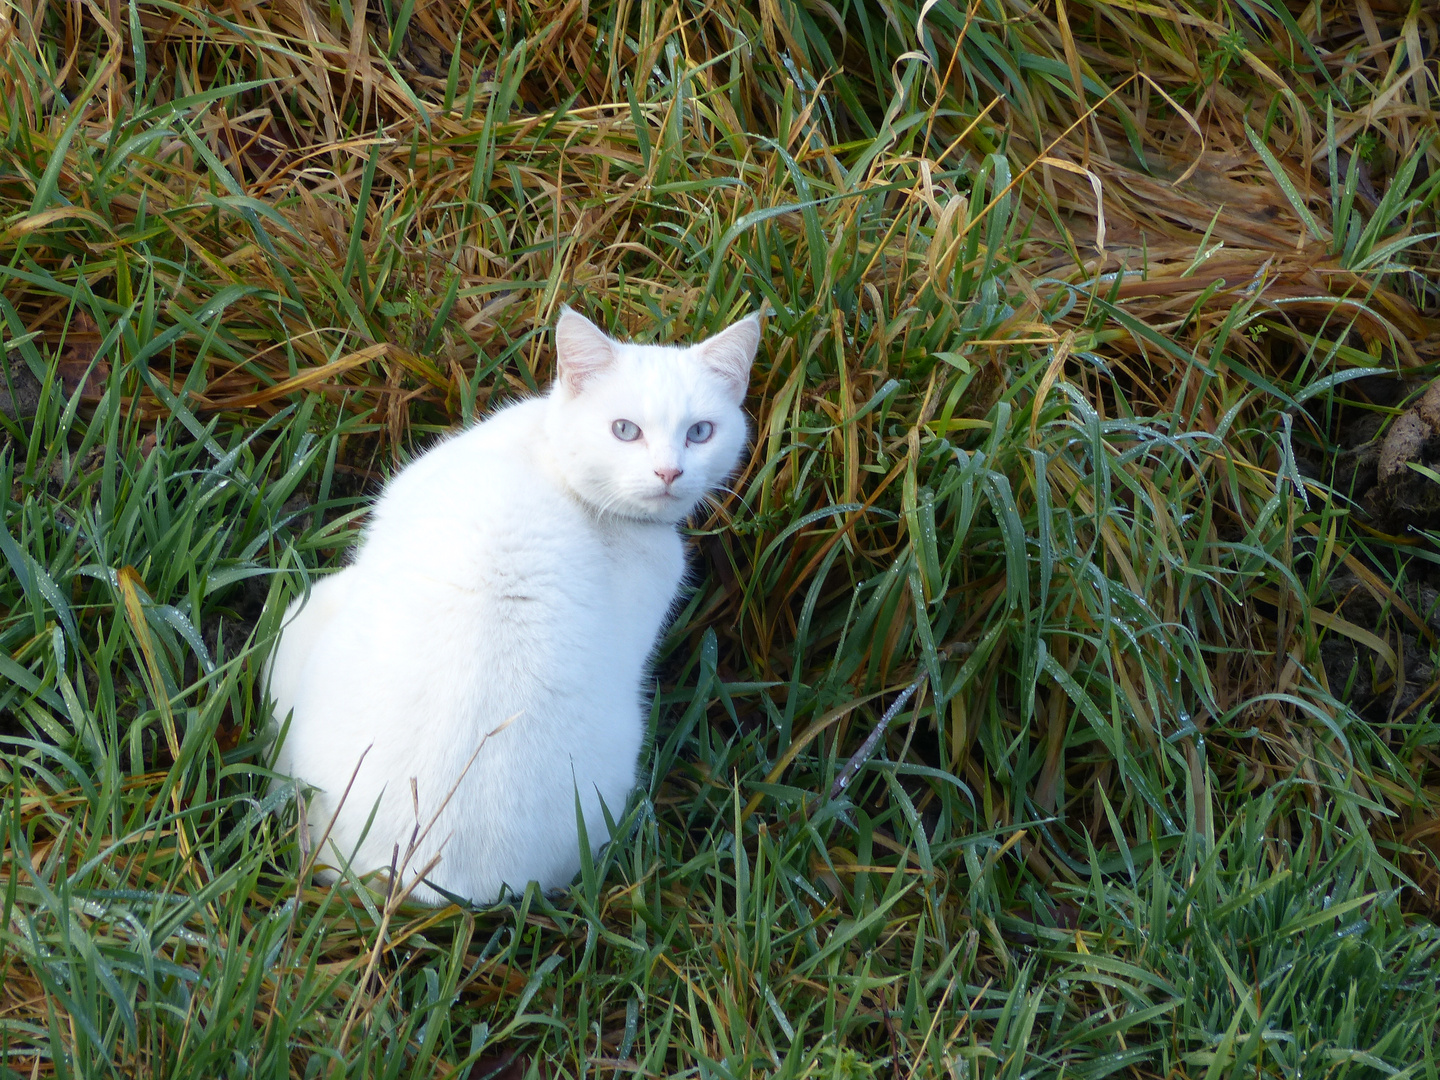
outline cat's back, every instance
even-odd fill
[[[592,530],[588,514],[566,492],[544,459],[543,401],[536,399],[509,406],[476,425],[437,444],[391,479],[376,505],[355,565],[392,574],[427,566],[446,569],[448,577],[521,555],[537,567],[549,558],[564,560],[580,557]]]
[[[386,486],[375,508],[369,531],[370,535],[399,518],[433,521],[438,518],[506,514],[508,507],[517,507],[517,514],[535,505],[549,504],[559,492],[541,460],[544,416],[543,401],[534,398],[508,406],[483,421],[438,442],[395,476]]]

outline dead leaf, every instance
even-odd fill
[[[81,311],[76,314],[65,333],[65,344],[57,361],[57,374],[67,399],[79,391],[83,402],[97,403],[103,395],[110,376],[110,364],[103,360],[95,362],[100,342],[99,328],[88,313]]]

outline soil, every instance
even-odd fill
[[[1396,651],[1400,670],[1394,673],[1369,649],[1338,632],[1328,632],[1321,644],[1321,657],[1332,692],[1366,718],[1383,724],[1403,717],[1434,696],[1440,645],[1440,563],[1435,559],[1440,528],[1440,380],[1428,383],[1376,376],[1353,381],[1346,394],[1383,410],[1353,406],[1341,409],[1334,430],[1335,447],[1327,454],[1317,446],[1296,447],[1304,473],[1330,486],[1373,542],[1354,545],[1349,553],[1374,575],[1367,584],[1353,569],[1341,566],[1331,577],[1319,599],[1325,608],[1388,642]],[[1391,419],[1389,408],[1404,410]]]

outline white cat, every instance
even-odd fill
[[[755,315],[690,348],[619,343],[567,308],[556,326],[558,376],[548,395],[514,404],[423,454],[388,482],[352,562],[291,605],[267,675],[278,721],[293,716],[273,767],[315,789],[309,800],[308,829],[315,844],[334,819],[321,862],[338,867],[337,850],[359,873],[388,867],[416,834],[415,780],[421,829],[439,814],[401,878],[407,883],[438,852],[442,859],[425,878],[448,891],[485,904],[534,880],[546,889],[567,885],[579,868],[576,795],[594,848],[609,840],[600,802],[618,817],[633,787],[643,735],[647,663],[683,579],[684,555],[677,525],[736,469],[748,435],[742,405],[761,330]],[[430,904],[443,901],[436,891],[419,884],[411,895]]]

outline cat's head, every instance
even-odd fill
[[[747,439],[747,422],[742,406],[760,336],[759,315],[744,318],[715,336],[689,347],[642,345],[615,341],[578,313],[565,308],[556,326],[557,377],[549,396],[547,434],[564,479],[579,496],[602,512],[643,520],[678,522],[687,516],[708,492],[718,488],[737,467]]]

